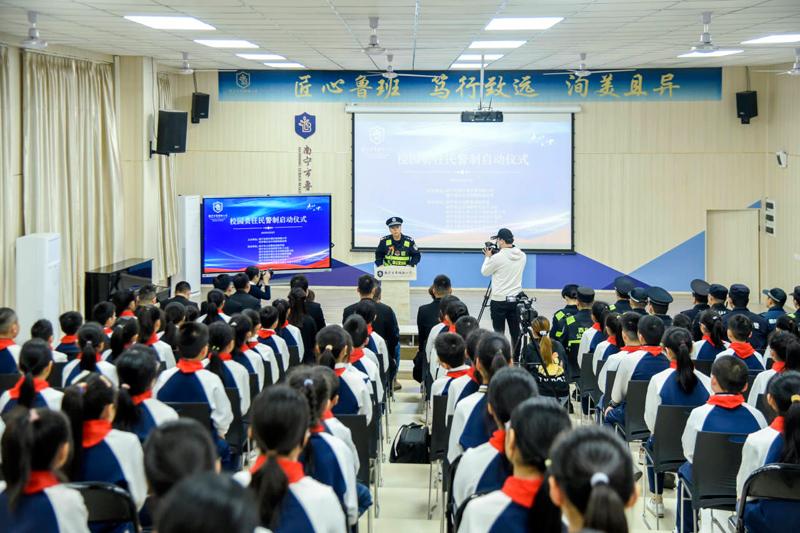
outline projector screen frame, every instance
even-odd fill
[[[568,106],[560,108],[540,108],[534,111],[520,109],[502,110],[506,114],[541,114],[548,113],[570,114],[571,139],[570,154],[571,158],[570,187],[570,247],[566,249],[552,249],[520,248],[525,253],[565,255],[576,255],[575,246],[575,114],[581,111],[580,107],[573,108]],[[424,109],[412,108],[362,108],[354,105],[346,109],[351,116],[351,196],[350,211],[351,229],[350,252],[373,252],[376,247],[355,246],[355,117],[357,113],[388,113],[400,114],[425,113]],[[480,249],[481,243],[476,243],[476,248],[448,248],[434,247],[418,248],[422,252],[447,253],[482,253]],[[438,108],[429,112],[433,114],[449,114],[460,115],[461,110],[445,108]]]
[[[231,274],[241,272],[244,270],[234,270],[222,272],[206,273],[204,272],[206,250],[205,239],[205,204],[206,198],[223,199],[270,198],[303,197],[328,197],[328,214],[329,242],[328,246],[330,265],[324,268],[303,268],[274,270],[274,275],[292,274],[299,273],[315,273],[332,271],[333,265],[333,249],[335,245],[332,240],[333,238],[333,193],[308,193],[304,194],[231,195],[227,196],[209,195],[200,195],[200,269],[201,283],[204,283],[220,274]]]

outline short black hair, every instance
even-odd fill
[[[65,335],[75,335],[83,323],[83,317],[78,311],[67,311],[59,316],[59,322],[61,330],[63,331]]]
[[[209,343],[209,335],[208,328],[205,324],[194,322],[185,322],[180,328],[178,338],[178,353],[181,358],[188,359],[195,359]]]
[[[54,332],[52,324],[49,320],[45,319],[39,319],[32,325],[30,333],[32,338],[40,339],[48,343],[50,339],[53,336]]]
[[[232,282],[230,275],[226,274],[218,274],[214,279],[213,284],[214,288],[220,290],[224,292],[228,289]]]
[[[244,274],[249,278],[247,279],[252,279],[260,274],[260,270],[257,266],[253,265],[252,265],[250,266],[249,266],[244,269]]]
[[[679,313],[673,317],[673,321],[672,324],[674,327],[678,327],[686,329],[691,332],[692,328],[692,319],[683,313]]]
[[[711,375],[716,378],[717,382],[724,392],[733,393],[742,393],[748,382],[749,371],[747,365],[740,358],[730,355],[716,357],[711,369]]]
[[[10,332],[11,328],[18,320],[17,316],[14,310],[5,306],[0,309],[0,334],[7,334]]]
[[[365,296],[371,294],[377,285],[377,281],[374,276],[369,274],[365,274],[359,277],[358,282],[357,289],[360,294]]]
[[[623,332],[628,332],[629,335],[635,338],[638,331],[638,324],[643,315],[633,311],[629,311],[624,313],[620,317],[622,329]]]
[[[116,309],[117,314],[120,315],[124,311],[129,308],[130,303],[135,301],[135,296],[134,292],[130,289],[122,289],[115,292],[111,295],[111,301],[114,305]]]
[[[246,288],[250,282],[250,279],[247,274],[243,273],[237,273],[233,278],[234,287],[238,290],[242,290]]]
[[[753,324],[750,318],[743,314],[733,314],[728,321],[727,328],[738,341],[744,342],[749,339],[753,329]]]
[[[456,320],[455,325],[456,333],[462,337],[465,341],[469,335],[473,331],[479,328],[479,324],[476,318],[467,315],[462,316]]]
[[[146,284],[139,288],[138,295],[139,301],[144,301],[144,303],[151,303],[156,296],[157,292],[156,287],[152,284]]]
[[[737,296],[732,296],[729,290],[729,297],[734,307],[746,307],[749,303],[749,294],[737,294]]]
[[[605,317],[609,311],[610,307],[608,303],[601,301],[595,300],[591,307],[591,314],[593,318],[597,319],[597,323],[604,324],[605,320]]]
[[[451,367],[457,367],[464,364],[465,352],[465,343],[462,337],[458,334],[446,332],[437,336],[435,340],[435,348],[440,361],[444,362]]]
[[[367,324],[371,324],[375,320],[377,316],[377,306],[375,302],[369,299],[363,299],[355,305],[354,313],[360,316],[364,319]]]
[[[91,316],[92,320],[104,326],[108,320],[113,317],[115,313],[115,309],[114,305],[110,302],[99,302],[93,307]]]
[[[668,311],[669,305],[669,304],[663,305],[665,304],[658,304],[650,300],[650,303],[655,314],[662,315],[666,315]]]
[[[640,318],[637,325],[637,332],[641,335],[648,346],[657,346],[659,345],[664,334],[665,328],[663,321],[659,318],[653,315],[648,315]]]
[[[438,294],[443,294],[451,290],[452,286],[450,278],[444,274],[440,274],[435,277],[432,284],[433,291]]]
[[[308,280],[306,276],[302,274],[295,274],[290,280],[290,288],[300,288],[304,290],[308,292],[309,284]]]
[[[191,292],[191,285],[186,281],[181,281],[176,284],[175,289],[175,293],[180,293]]]

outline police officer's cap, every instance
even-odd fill
[[[719,300],[726,300],[728,293],[728,289],[724,286],[720,284],[710,284],[708,294]]]
[[[577,288],[577,298],[580,302],[585,303],[593,303],[595,296],[595,292],[593,288],[581,286]]]
[[[690,286],[693,294],[700,296],[708,296],[710,287],[709,283],[701,279],[695,279],[691,281]]]
[[[630,278],[626,276],[619,276],[614,281],[614,288],[620,295],[624,297],[628,296],[630,292],[635,286],[634,281]]]
[[[795,286],[795,287],[792,294],[794,299],[800,301],[800,284],[799,286]]]
[[[748,298],[750,294],[750,289],[746,285],[740,284],[734,284],[730,286],[729,293],[730,299],[744,298]]]
[[[783,289],[775,287],[777,288],[765,289],[761,292],[766,295],[773,300],[777,302],[780,306],[784,305],[787,299],[787,294]]]
[[[655,286],[648,288],[646,293],[649,300],[652,304],[661,305],[668,305],[673,302],[673,298],[668,291],[660,287]]]
[[[577,294],[578,284],[568,284],[563,287],[561,292],[562,298],[566,298],[577,299]]]
[[[635,287],[629,292],[629,296],[631,300],[637,303],[645,303],[648,297],[647,294],[647,290],[641,287]]]
[[[394,226],[402,225],[403,223],[403,219],[399,217],[392,217],[388,219],[387,218],[386,225],[390,228]]]

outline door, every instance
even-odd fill
[[[710,283],[719,283],[728,287],[735,283],[746,284],[750,289],[750,310],[758,308],[760,300],[760,277],[759,260],[760,256],[759,225],[760,213],[759,209],[741,209],[739,210],[707,210],[706,239],[706,280]]]

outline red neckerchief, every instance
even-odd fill
[[[782,434],[784,433],[784,417],[782,416],[777,416],[772,422],[769,426],[771,428],[777,431]]]
[[[101,362],[102,360],[102,353],[100,352],[96,352],[95,359],[96,357],[96,362]],[[77,357],[78,360],[81,360],[83,356],[83,353],[79,353]]]
[[[447,331],[450,333],[456,333],[456,329],[455,325],[448,325],[447,327]]]
[[[40,393],[43,390],[49,388],[49,384],[45,379],[33,378],[34,390],[36,394]],[[15,399],[19,398],[20,390],[25,378],[21,377],[16,383],[9,391],[9,395],[10,399]]]
[[[677,369],[678,367],[678,365],[677,360],[671,360],[670,363],[670,368],[673,369]]]
[[[196,372],[204,368],[202,361],[185,359],[179,359],[176,364],[176,366],[180,372],[187,374]]]
[[[281,327],[283,329],[285,328],[289,325],[289,321],[287,320],[285,320]]]
[[[321,433],[325,431],[325,426],[321,423],[319,423],[312,427],[311,427],[309,431],[313,434]]]
[[[50,471],[30,471],[29,479],[26,485],[23,489],[23,494],[28,495],[38,493],[48,488],[59,484],[60,482],[54,474]]]
[[[126,309],[120,315],[120,317],[133,317],[135,316],[132,310]]]
[[[132,395],[131,398],[133,405],[139,405],[147,399],[152,399],[152,390],[148,390],[138,395]]]
[[[492,447],[496,449],[499,454],[504,455],[505,453],[505,438],[506,432],[502,429],[496,429],[492,434],[488,442]]]
[[[271,329],[267,329],[263,328],[258,331],[258,337],[262,339],[266,339],[269,338],[275,334],[275,331]]]
[[[113,333],[113,328],[108,327],[104,327],[104,332],[107,336],[111,336]]]
[[[259,342],[255,341],[251,341],[247,343],[248,348],[250,349],[254,349],[258,346]]]
[[[477,383],[481,383],[477,377],[477,370],[475,366],[472,366],[467,372],[467,374],[473,382]]]
[[[502,492],[508,496],[513,502],[525,508],[530,509],[533,505],[537,494],[542,484],[542,479],[529,480],[511,476],[506,479],[502,488]]]
[[[239,349],[242,352],[246,352],[250,350],[252,348],[246,343],[244,344],[242,344]]]
[[[749,343],[745,342],[740,342],[736,341],[729,344],[729,348],[741,359],[745,359],[749,357],[755,353],[755,349]]]
[[[111,421],[95,419],[97,420],[88,420],[83,423],[83,431],[82,444],[83,448],[87,448],[92,447],[100,443],[112,429]]]
[[[277,458],[278,465],[282,469],[288,480],[289,485],[296,482],[305,477],[302,463],[282,458]],[[251,475],[255,473],[266,463],[266,456],[260,455],[256,460],[250,471]]]
[[[322,420],[328,420],[334,418],[334,415],[331,410],[327,410],[323,412],[322,417],[321,415]]]
[[[728,409],[733,409],[740,406],[745,402],[744,397],[740,394],[722,393],[718,393],[713,395],[708,399],[707,403],[716,406],[722,407]]]
[[[594,322],[591,327],[593,327],[591,328],[597,331],[600,331],[601,329],[599,322]]]
[[[148,346],[152,346],[159,341],[159,339],[156,332],[153,332],[149,339],[144,343]]]
[[[640,345],[639,350],[644,351],[648,353],[652,356],[658,356],[662,354],[663,350],[661,346],[641,346]]]
[[[785,371],[785,367],[786,363],[782,361],[773,360],[772,370],[775,370],[776,373],[781,373]]]
[[[617,346],[617,340],[616,336],[612,335],[607,337],[607,342],[611,345]]]
[[[334,371],[337,376],[340,377],[344,374],[347,368],[346,366],[342,366],[340,367],[334,368]]]
[[[63,344],[77,344],[78,340],[77,335],[65,335],[60,339],[60,343]]]
[[[232,359],[232,354],[227,352],[221,352],[216,355],[223,361],[231,361]]]
[[[14,340],[14,339],[7,338],[3,338],[1,339],[0,340],[0,350],[3,350],[7,348],[16,344]]]
[[[351,351],[350,358],[349,360],[352,365],[364,357],[364,350],[361,348],[356,348]]]
[[[372,335],[374,331],[372,324],[368,324],[367,327],[367,329],[368,335]]]
[[[454,379],[470,373],[472,367],[469,368],[461,370],[452,370],[447,372],[447,377]]]
[[[708,334],[702,336],[702,340],[703,340],[710,344],[711,346],[716,347],[716,346],[711,339],[711,338]]]
[[[628,353],[633,353],[642,349],[642,347],[637,345],[638,346],[632,346],[626,345],[620,349],[620,351]]]

